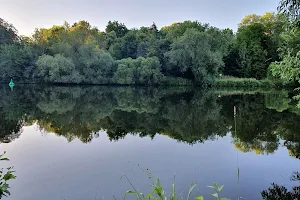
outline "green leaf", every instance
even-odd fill
[[[221,200],[230,200],[227,198],[221,198]]]
[[[223,190],[224,186],[225,185],[220,186],[218,189],[218,193],[219,193]]]
[[[213,186],[206,186],[209,188],[215,189],[215,187]]]
[[[3,180],[6,181],[13,179],[17,178],[16,177],[16,176],[10,173],[8,173],[3,176]]]
[[[176,185],[174,184],[172,184],[172,192],[175,196],[176,192]]]
[[[9,159],[7,158],[1,158],[0,160],[9,161]]]
[[[218,199],[219,197],[218,193],[213,193],[215,194],[211,194],[212,196]]]
[[[125,192],[124,195],[123,200],[125,200],[127,195],[127,192]]]
[[[138,194],[134,191],[127,191],[127,193],[132,194]]]
[[[187,200],[189,199],[191,194],[193,190],[196,185],[197,184],[192,184],[190,188],[188,193]]]
[[[200,197],[196,197],[195,200],[204,200],[204,197],[202,196],[198,196]]]
[[[147,199],[149,199],[153,198],[152,194],[148,194],[147,197]]]

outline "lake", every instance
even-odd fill
[[[10,161],[1,163],[2,166],[15,166],[17,179],[10,181],[10,196],[2,199],[21,200],[88,200],[123,199],[124,192],[133,189],[130,183],[138,190],[146,194],[151,192],[151,180],[149,174],[154,178],[159,177],[165,191],[170,193],[175,182],[178,194],[186,196],[193,181],[197,185],[191,197],[205,195],[205,199],[214,199],[210,195],[214,191],[206,187],[215,183],[225,186],[220,195],[231,199],[263,199],[262,192],[270,196],[284,190],[293,191],[293,187],[299,187],[300,153],[300,110],[293,99],[293,92],[284,90],[202,90],[195,88],[174,87],[168,88],[88,86],[84,87],[72,87],[27,85],[17,86],[12,90],[6,85],[0,87],[0,152],[5,152]],[[296,195],[300,192],[294,188],[295,192],[286,193]],[[134,199],[136,197],[128,195],[126,199]]]

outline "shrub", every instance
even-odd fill
[[[36,64],[38,68],[38,75],[44,78],[45,82],[60,83],[80,83],[82,79],[83,78],[79,75],[78,71],[75,70],[75,66],[72,60],[63,56],[59,54],[58,54],[54,56],[44,55],[40,56],[36,63]]]
[[[163,80],[163,75],[161,72],[161,65],[158,58],[157,57],[153,57],[147,58],[140,57],[136,59],[128,58],[117,61],[117,69],[114,76],[114,82],[118,84],[125,84],[129,85],[133,84],[148,85],[155,85],[160,84]]]

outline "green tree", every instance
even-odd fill
[[[117,37],[121,37],[125,36],[128,31],[127,27],[122,23],[120,23],[117,21],[109,21],[107,26],[106,27],[105,31],[107,32],[105,33],[108,33],[112,31],[114,31],[115,32]]]
[[[282,44],[278,50],[280,52],[280,56],[282,57],[288,54],[293,55],[291,56],[296,56],[296,55],[300,50],[300,28],[293,28],[295,29],[290,29],[284,32],[281,36],[283,41]]]
[[[270,63],[279,60],[279,55],[277,50],[281,44],[281,39],[280,34],[284,31],[283,26],[285,22],[283,17],[280,15],[276,15],[272,13],[267,13],[262,16],[254,15],[250,15],[245,17],[240,24],[237,34],[237,41],[235,46],[233,46],[230,59],[232,60],[232,56],[237,58],[237,66],[236,66],[239,76],[244,77],[252,77],[260,79],[267,77],[267,70]]]
[[[83,80],[79,73],[75,70],[75,66],[72,60],[63,56],[59,54],[58,54],[54,56],[46,55],[40,56],[36,63],[36,64],[38,68],[38,75],[43,78],[45,82],[60,83],[79,83]]]
[[[263,45],[265,41],[264,28],[262,24],[257,23],[257,24],[250,25],[245,27],[239,28],[237,36],[238,46],[239,50],[239,54],[241,57],[240,61],[241,61],[240,65],[242,69],[242,77],[252,77],[260,79],[266,77],[268,65],[265,63],[267,59],[267,52]]]
[[[193,78],[196,84],[205,87],[209,85],[213,84],[214,80],[218,73],[219,68],[223,66],[223,53],[212,47],[212,43],[213,39],[208,33],[204,32],[200,32],[196,29],[190,29],[185,32],[183,36],[177,39],[171,46],[171,50],[165,54],[169,61],[171,71],[180,71],[181,73],[192,72]]]
[[[0,54],[0,76],[2,80],[0,81],[3,81],[7,83],[12,78],[17,81],[20,82],[26,83],[27,82],[33,82],[36,76],[36,70],[35,61],[36,61],[38,57],[38,53],[34,47],[30,46],[24,46],[17,44],[13,44],[11,45],[5,45],[1,47]]]
[[[152,57],[150,58],[144,59],[141,63],[140,67],[138,69],[139,82],[140,84],[151,85],[159,84],[163,78],[163,74],[161,72],[161,65],[158,58],[156,57]]]
[[[172,25],[163,27],[161,30],[162,34],[166,35],[166,38],[170,40],[172,40],[176,39],[180,37],[189,29],[196,29],[201,32],[203,32],[209,27],[208,24],[206,24],[202,25],[200,22],[196,21],[183,21],[185,22],[173,23]]]
[[[136,36],[137,32],[136,30],[130,30],[125,36],[121,38],[117,38],[115,42],[110,46],[109,51],[114,58],[118,60],[125,58],[134,58],[134,60],[137,56],[138,43],[137,34]]]
[[[159,84],[163,79],[163,75],[161,72],[161,65],[158,59],[158,58],[155,57],[147,58],[140,57],[136,59],[126,58],[128,59],[123,59],[117,62],[117,69],[114,78],[115,82],[119,84],[131,84],[152,85]]]
[[[298,52],[296,56],[293,56],[290,54],[284,56],[282,61],[278,62],[275,62],[270,65],[270,68],[272,75],[287,82],[296,82],[300,83],[300,52]]]
[[[92,44],[87,44],[80,47],[77,55],[78,59],[78,63],[76,67],[77,70],[79,71],[83,78],[82,82],[86,83],[101,84],[108,84],[110,83],[114,73],[114,61],[110,54],[106,52],[105,52]]]
[[[16,28],[11,24],[4,20],[5,19],[0,18],[0,45],[9,44],[11,44],[18,41],[19,38],[18,35]]]

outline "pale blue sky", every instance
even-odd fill
[[[27,35],[31,35],[36,27],[40,27],[48,28],[54,25],[61,25],[65,21],[72,23],[83,19],[89,21],[93,26],[97,26],[100,30],[104,30],[106,25],[109,20],[117,20],[124,23],[129,28],[144,26],[150,26],[154,21],[159,28],[170,24],[176,22],[187,20],[197,20],[204,23],[209,23],[213,26],[221,28],[226,28],[237,29],[237,24],[241,21],[243,17],[249,14],[258,14],[262,15],[266,12],[271,11],[275,12],[278,4],[279,0],[154,0],[150,1],[142,0],[46,0],[0,0],[0,17],[10,22],[18,29],[20,34]]]

